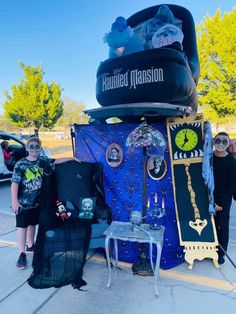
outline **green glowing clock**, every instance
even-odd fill
[[[175,143],[178,148],[183,151],[189,151],[195,148],[198,143],[198,137],[197,133],[194,130],[187,128],[183,129],[182,129],[176,134],[175,139]]]

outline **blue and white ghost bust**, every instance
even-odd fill
[[[180,28],[172,24],[165,24],[165,25],[161,27],[158,31],[155,32],[152,38],[152,44],[153,48],[160,48],[169,45],[173,44],[174,42],[178,42],[181,46],[182,48],[183,37],[184,37],[183,33],[180,29]]]
[[[109,51],[109,58],[114,58],[140,51],[145,50],[141,41],[134,33],[130,26],[127,25],[127,22],[125,18],[120,16],[116,18],[115,22],[112,24],[111,31],[104,36],[104,42],[106,42],[110,48]]]
[[[164,26],[164,25],[169,24],[175,25],[175,20],[174,16],[172,12],[167,5],[164,4],[159,7],[158,11],[153,18],[149,19],[143,26],[142,31],[142,35],[146,42],[146,48],[148,49],[153,48],[152,44],[152,40],[153,36],[158,30]]]

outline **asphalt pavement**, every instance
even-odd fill
[[[188,270],[187,263],[183,263],[177,267],[167,270],[161,270],[161,278],[159,286],[160,296],[156,298],[153,281],[153,277],[133,276],[130,264],[120,262],[117,275],[113,274],[110,288],[106,287],[108,276],[108,272],[105,261],[99,254],[90,251],[84,271],[84,278],[88,284],[83,291],[74,290],[71,286],[38,290],[30,288],[26,281],[32,270],[30,266],[33,256],[28,256],[28,267],[24,270],[17,270],[15,265],[18,254],[16,239],[15,217],[10,211],[10,183],[1,183],[0,188],[0,307],[0,314],[32,314],[36,313],[49,314],[71,314],[75,313],[82,314],[129,314],[154,313],[177,314],[207,314],[211,313],[218,314],[234,314],[236,302],[236,270],[228,259],[222,269],[216,269],[211,260],[195,261],[192,271]],[[236,264],[236,202],[234,202],[231,209],[229,255]]]

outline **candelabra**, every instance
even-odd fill
[[[147,204],[143,205],[145,206],[145,211],[146,215],[142,215],[144,211],[143,209],[142,213],[139,211],[132,211],[130,216],[131,224],[131,230],[135,232],[136,231],[142,230],[149,233],[147,230],[142,229],[142,225],[141,224],[145,222],[147,216],[153,217],[152,222],[150,225],[150,229],[155,230],[157,230],[161,228],[160,219],[161,218],[165,215],[165,200],[163,196],[160,208],[158,205],[157,192],[154,197],[154,209],[152,214],[151,212],[150,203],[150,198],[148,198]],[[143,243],[141,249],[142,254],[140,255],[140,260],[135,262],[132,267],[132,270],[134,274],[143,275],[141,276],[153,275],[153,270],[150,262],[147,258],[146,253],[146,247]]]
[[[154,206],[153,217],[153,221],[150,225],[150,228],[153,230],[159,230],[161,228],[160,219],[161,218],[165,215],[165,208],[163,207],[159,207],[157,203],[155,203]]]
[[[150,205],[150,201],[148,198],[148,201],[146,205],[146,211],[147,215],[143,216],[142,216],[141,212],[137,211],[132,211],[131,213],[130,220],[132,225],[131,227],[132,231],[136,231],[139,229],[142,222],[142,220],[146,219],[147,216],[153,217],[152,222],[150,225],[150,229],[155,230],[159,230],[161,227],[160,220],[165,214],[165,202],[163,197],[161,207],[158,204],[156,198],[155,200],[153,213],[151,213]]]

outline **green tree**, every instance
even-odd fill
[[[43,70],[40,65],[35,67],[27,66],[20,62],[20,66],[24,72],[25,78],[20,80],[20,84],[12,86],[12,96],[7,92],[5,93],[6,99],[4,105],[5,113],[5,117],[10,120],[14,124],[22,128],[31,127],[38,129],[42,126],[48,128],[52,128],[62,114],[63,110],[63,103],[61,97],[62,88],[54,82],[50,84],[43,82]]]
[[[222,16],[219,9],[213,17],[206,16],[197,28],[198,48],[201,70],[200,80],[198,85],[199,99],[199,103],[206,118],[212,121],[225,121],[234,118],[235,120],[236,110],[236,63],[235,59],[236,55],[236,7],[230,12],[226,13]]]
[[[63,113],[56,125],[58,127],[63,127],[64,131],[68,130],[68,125],[75,123],[82,124],[87,124],[89,119],[87,115],[82,111],[84,111],[84,107],[83,103],[80,103],[76,101],[66,98],[64,99]]]
[[[10,122],[12,121],[10,121],[4,117],[5,116],[0,115],[0,131],[11,132],[20,132],[21,130],[21,128],[17,127]]]

